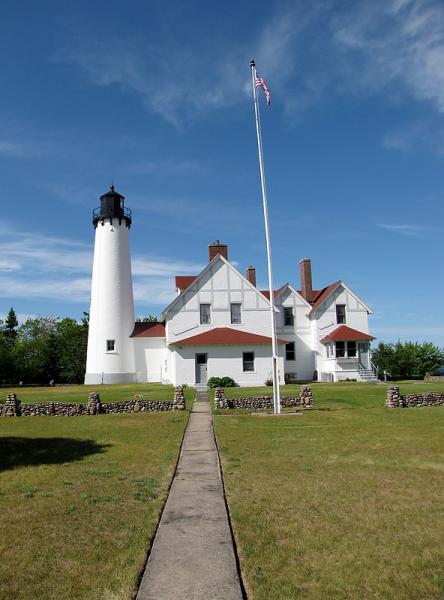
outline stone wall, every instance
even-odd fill
[[[273,408],[273,398],[268,396],[252,397],[246,397],[226,398],[224,389],[216,387],[214,401],[214,405],[216,409],[246,409],[253,410]],[[300,396],[281,397],[281,407],[288,407],[313,408],[313,399],[310,386],[306,385],[302,385],[300,389]]]
[[[401,395],[399,386],[392,385],[387,388],[387,394],[385,406],[389,408],[427,407],[432,406],[444,406],[444,393],[428,392],[424,392],[408,395]]]
[[[160,412],[185,409],[185,401],[183,389],[181,386],[175,388],[174,397],[173,401],[163,401],[143,400],[143,395],[138,395],[133,400],[115,402],[101,403],[99,394],[95,392],[90,393],[86,404],[76,403],[51,402],[43,403],[32,403],[22,404],[15,394],[9,394],[6,398],[5,404],[0,404],[0,416],[7,417],[30,416],[72,416],[121,413],[154,412]]]
[[[431,382],[443,382],[444,380],[444,376],[438,376],[434,375],[426,374],[424,378],[424,381]]]

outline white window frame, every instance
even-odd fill
[[[255,353],[252,351],[244,351],[242,354],[242,369],[243,373],[255,373]],[[253,358],[252,357],[252,361],[248,361],[248,364],[252,362],[253,368],[254,369],[245,369],[245,355],[247,354],[251,354]]]
[[[357,342],[352,340],[349,342],[350,341],[337,340],[339,341],[334,342],[334,357],[337,359],[350,358],[357,359],[358,357],[358,347]],[[337,355],[337,350],[336,346],[338,342],[343,343],[344,343],[344,355],[339,357]],[[351,342],[355,344],[355,352],[354,356],[349,356],[348,344]]]
[[[283,309],[284,327],[294,327],[294,310],[292,306],[284,306]],[[289,324],[286,323],[286,311],[291,311],[291,323]]]
[[[209,303],[200,303],[199,307],[200,313],[200,324],[203,325],[211,325],[211,304]],[[208,313],[203,312],[203,307],[208,307]],[[204,317],[206,314],[209,320],[205,320]]]
[[[242,303],[238,302],[233,302],[231,303],[230,304],[230,320],[231,324],[238,324],[238,325],[242,324]],[[233,320],[233,307],[238,305],[239,309],[239,321]]]
[[[107,339],[106,342],[106,352],[115,352],[116,350],[116,346],[115,339]],[[112,342],[112,348],[109,348],[109,347]]]
[[[335,305],[336,317],[336,323],[340,325],[342,324],[346,324],[347,322],[347,315],[346,304],[339,303]],[[339,307],[343,307],[344,308],[343,317],[343,321],[339,321],[338,309]]]
[[[290,341],[286,343],[285,348],[285,360],[288,361],[295,361],[296,359],[296,350],[295,343],[294,341]],[[287,346],[289,345],[292,344],[293,346],[293,351],[292,349],[293,354],[293,358],[291,359],[287,358]]]

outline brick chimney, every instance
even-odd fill
[[[219,254],[225,258],[227,261],[228,259],[228,247],[227,245],[222,243],[218,240],[217,240],[208,246],[209,256],[209,261],[210,263],[213,259],[215,257]]]
[[[254,286],[256,287],[256,272],[255,267],[251,266],[250,265],[247,269],[246,273],[246,277],[249,282]]]
[[[307,302],[312,303],[313,297],[312,282],[311,263],[311,259],[305,258],[300,261],[300,269],[301,281],[302,295]]]

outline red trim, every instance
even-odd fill
[[[172,342],[172,345],[244,345],[267,344],[271,344],[272,338],[265,336],[242,331],[235,329],[225,327],[223,328],[215,328],[196,335],[191,337]],[[285,339],[277,339],[278,344],[284,344],[288,343]]]
[[[351,328],[345,325],[340,325],[334,330],[329,334],[322,339],[321,342],[324,343],[328,341],[368,341],[376,339],[376,338],[370,335]]]
[[[317,296],[315,296],[315,292],[313,292],[313,298],[314,300],[311,311],[308,314],[308,316],[312,316],[323,302],[324,302],[337,287],[340,283],[342,282],[338,281],[331,284],[323,289],[319,291]]]
[[[151,322],[136,322],[132,333],[130,337],[165,337],[165,325],[161,323]]]

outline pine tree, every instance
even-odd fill
[[[9,349],[13,348],[17,337],[17,333],[18,321],[14,309],[11,307],[6,318],[5,324],[4,326],[3,333],[6,344]]]

